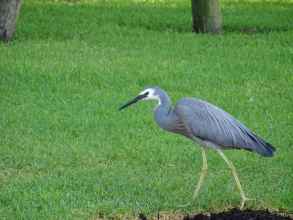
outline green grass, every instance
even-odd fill
[[[141,103],[120,113],[116,108],[148,85],[158,85],[166,90],[174,101],[187,95],[205,99],[224,108],[278,148],[275,158],[264,158],[244,151],[229,151],[225,154],[232,160],[237,168],[244,188],[248,196],[257,199],[247,203],[250,208],[267,208],[293,212],[293,27],[292,19],[293,2],[260,2],[246,1],[239,3],[221,0],[223,12],[225,34],[218,36],[190,33],[191,21],[189,1],[92,1],[74,2],[26,0],[19,18],[15,39],[9,44],[0,43],[0,219],[94,219],[99,216],[136,215],[141,212],[151,215],[159,211],[174,212],[193,212],[223,209],[239,205],[240,199],[229,170],[222,159],[212,151],[208,153],[209,173],[200,196],[191,207],[177,208],[190,200],[201,166],[201,154],[199,148],[185,138],[161,131],[155,123],[152,116],[153,103]]]

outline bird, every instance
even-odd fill
[[[240,210],[244,207],[246,202],[251,199],[246,196],[241,184],[235,167],[231,161],[226,156],[223,151],[229,149],[241,149],[253,152],[265,157],[271,157],[275,154],[276,148],[253,132],[242,123],[230,114],[219,107],[206,101],[201,99],[188,97],[179,99],[173,107],[170,97],[164,90],[157,86],[147,87],[140,92],[137,96],[120,107],[119,111],[131,105],[140,101],[153,100],[157,101],[157,105],[154,109],[154,118],[159,127],[166,131],[182,135],[191,140],[196,144],[200,146],[202,154],[202,166],[198,181],[193,194],[193,202],[197,197],[208,171],[208,167],[206,153],[207,149],[213,149],[221,156],[230,169],[234,178],[241,197]]]

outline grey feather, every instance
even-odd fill
[[[183,98],[177,102],[174,111],[178,117],[182,120],[186,127],[192,134],[203,141],[203,142],[212,143],[219,146],[224,149],[227,148],[238,148],[245,149],[250,151],[254,151],[264,156],[272,156],[274,149],[272,146],[256,135],[251,131],[244,125],[228,113],[221,109],[216,106],[204,101],[192,98]]]
[[[202,100],[193,98],[184,98],[179,100],[173,108],[170,99],[166,92],[156,87],[156,94],[160,97],[161,103],[155,110],[155,120],[160,127],[170,132],[181,134],[197,142],[201,145],[217,148],[226,149],[243,149],[256,152],[264,156],[273,156],[275,149],[274,147],[255,134],[243,124],[236,119],[231,115],[218,107],[212,104]]]

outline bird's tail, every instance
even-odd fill
[[[269,143],[264,140],[256,135],[252,133],[253,134],[249,133],[251,134],[248,134],[255,144],[255,148],[252,150],[254,150],[261,155],[265,157],[270,157],[274,156],[274,152],[276,151],[276,148]]]
[[[263,141],[262,145],[262,149],[258,151],[257,152],[263,156],[267,157],[271,157],[275,155],[274,154],[276,150],[276,148],[269,143],[264,141]]]

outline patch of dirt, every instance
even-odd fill
[[[230,210],[218,213],[201,214],[189,215],[184,215],[186,216],[181,215],[177,216],[178,215],[171,216],[173,215],[158,215],[157,218],[150,218],[153,220],[174,220],[172,219],[181,220],[293,220],[293,218],[292,218],[287,215],[271,212],[267,210],[240,210],[236,208]],[[140,220],[150,220],[145,215],[141,214],[140,214],[138,218]]]

